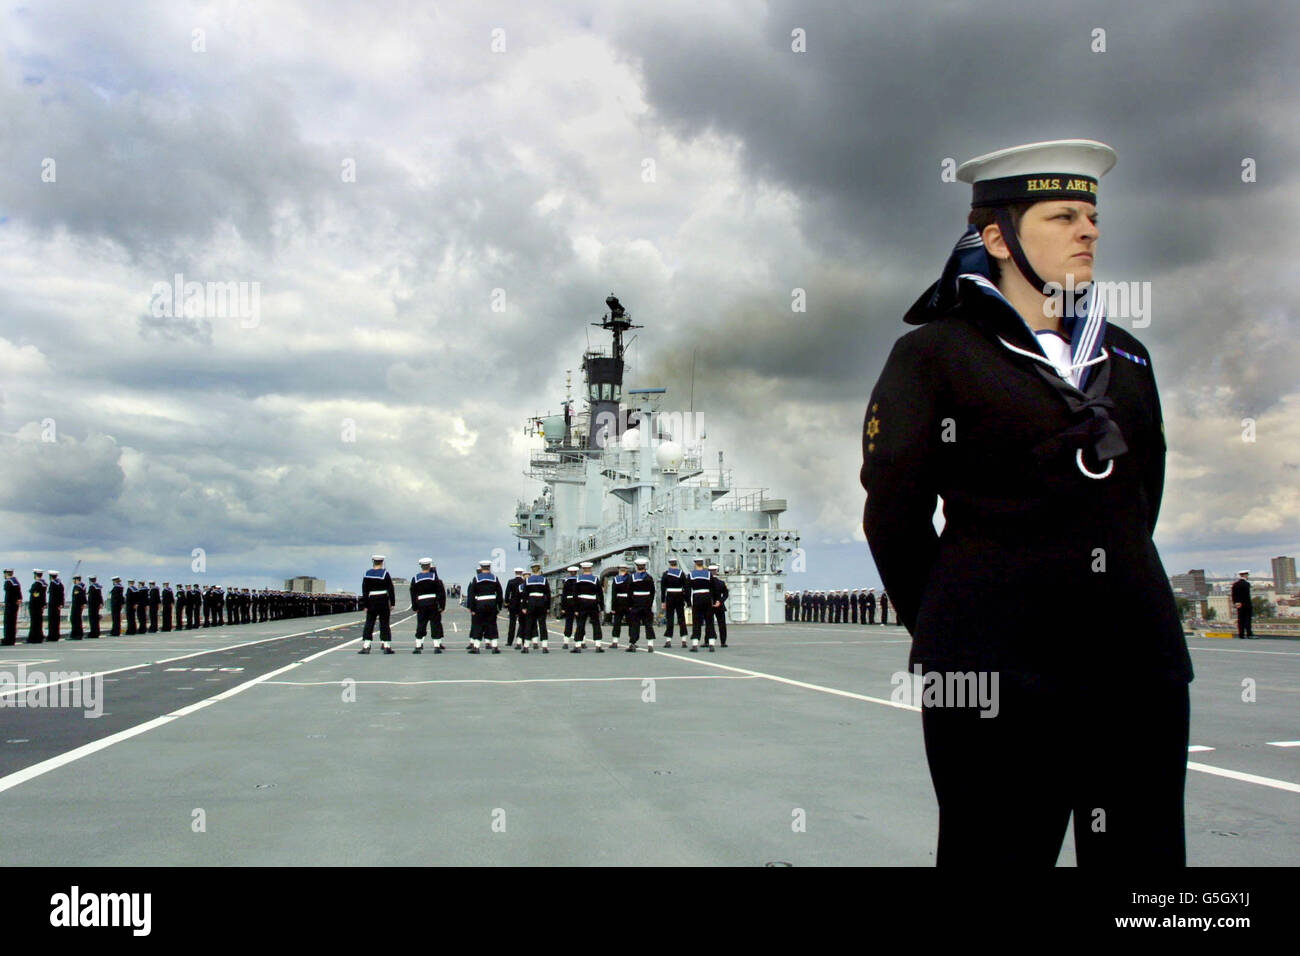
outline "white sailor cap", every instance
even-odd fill
[[[530,564],[530,568],[535,568],[533,569],[541,568],[542,566],[541,562],[534,561]]]
[[[580,563],[581,568],[590,568],[594,566],[594,563],[590,561],[584,561]]]
[[[631,567],[626,561],[618,563],[618,567],[624,569]]]
[[[718,570],[718,566],[715,564],[711,564],[707,566],[709,570]]]
[[[956,175],[960,181],[974,184],[972,207],[999,206],[1024,201],[1069,200],[1096,202],[1098,180],[1115,165],[1118,156],[1111,147],[1094,140],[1069,139],[1033,143],[1002,149],[970,159],[959,166]]]
[[[521,567],[517,567],[513,570],[515,574],[524,574],[525,569]]]
[[[491,560],[482,560],[478,562],[478,568],[491,568]]]
[[[570,566],[565,569],[569,572],[576,572],[580,569],[576,566]]]
[[[376,555],[372,554],[371,558],[372,562],[382,562],[386,560],[386,557],[382,555]]]
[[[1238,573],[1239,575],[1248,574],[1250,573],[1249,569],[1244,569],[1246,570],[1240,570]]]
[[[123,579],[119,576],[114,576],[110,580],[116,581],[120,581]]]
[[[668,559],[668,563],[671,564],[677,564],[679,560],[675,557],[671,557],[669,558]]]
[[[41,569],[33,569],[33,573],[37,575],[43,575],[44,573],[45,572]]]
[[[52,570],[52,569],[47,572],[52,576],[58,577],[59,573],[57,570]]]
[[[644,558],[636,558],[634,562],[636,566],[648,566],[648,559]]]
[[[693,559],[693,563],[700,564],[704,564],[705,560],[701,557],[697,557]]]

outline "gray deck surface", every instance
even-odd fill
[[[917,713],[888,705],[892,673],[906,669],[909,640],[901,627],[817,624],[731,627],[730,647],[713,654],[671,651],[561,653],[556,629],[549,656],[505,650],[499,655],[467,655],[465,611],[446,614],[447,653],[412,655],[414,621],[395,615],[396,655],[358,656],[359,615],[338,615],[221,628],[0,649],[0,670],[105,672],[103,717],[89,720],[73,709],[0,709],[0,863],[7,865],[365,865],[370,864],[677,865],[932,865],[937,819]],[[1249,781],[1190,770],[1186,795],[1190,865],[1300,865],[1300,748],[1270,745],[1300,739],[1300,643],[1282,640],[1234,641],[1193,637],[1192,744],[1215,748],[1188,756],[1196,764],[1262,777]],[[180,711],[174,718],[68,761],[69,752]],[[206,706],[201,702],[267,675],[266,679]],[[1242,680],[1255,681],[1257,702],[1242,702]],[[1073,865],[1072,838],[1068,836],[1059,863]],[[201,808],[207,830],[195,833],[191,822]],[[803,833],[792,827],[799,810],[807,823]]]

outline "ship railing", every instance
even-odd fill
[[[731,494],[715,502],[713,506],[714,510],[723,511],[751,511],[760,510],[765,497],[766,488],[756,489],[731,489]]]

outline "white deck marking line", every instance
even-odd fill
[[[881,704],[898,709],[920,712],[921,708],[832,688],[756,671],[748,670],[676,654],[665,654],[669,658],[688,661],[704,666],[734,671],[764,678],[778,682],[843,697]],[[1227,770],[1189,761],[1187,765],[1188,769],[1292,792],[1300,793],[1300,784],[1236,771]]]
[[[1237,771],[1229,770],[1198,763],[1188,762],[1188,769],[1244,782],[1252,783],[1277,789],[1296,793],[1300,793],[1300,784],[1290,782]]]
[[[825,645],[841,645],[872,646],[885,644],[912,643],[911,639],[891,639],[866,641],[783,641],[778,640],[782,646]],[[765,647],[770,645],[764,643]]]
[[[234,645],[223,646],[197,651],[174,657],[91,673],[58,681],[29,685],[24,688],[17,688],[0,692],[0,696],[22,693],[35,687],[54,687],[65,683],[78,682],[104,676],[177,661],[205,654],[237,649],[263,643],[332,630],[358,623],[354,622],[338,624],[307,631],[250,641]]]
[[[1288,748],[1291,747],[1300,747],[1300,741],[1277,741],[1273,742],[1267,742],[1267,745],[1272,746]]]
[[[1289,652],[1257,650],[1242,648],[1193,647],[1189,646],[1189,651],[1220,653],[1239,653],[1263,655],[1284,656],[1300,657],[1300,652]]]
[[[682,660],[706,666],[732,671],[750,676],[764,678],[772,681],[843,697],[880,704],[894,708],[920,712],[920,707],[810,683],[766,673],[722,664],[711,661],[656,650],[656,655],[661,654],[671,659]]]
[[[388,680],[351,680],[352,684],[381,684],[406,686],[442,684],[512,684],[535,683],[597,682],[620,681],[667,680],[749,680],[755,678],[744,675],[686,675],[646,676],[567,678],[497,679],[435,679],[410,681]],[[340,680],[294,682],[284,681],[265,681],[268,685],[291,686],[338,686],[348,683],[347,679]]]
[[[215,702],[227,699],[263,681],[327,654],[340,650],[357,642],[359,637],[336,645],[236,686],[214,696],[106,737],[81,746],[0,778],[0,793],[89,755],[193,713]],[[316,630],[330,630],[349,625],[341,624]],[[395,623],[401,624],[415,616],[411,616]]]
[[[1216,748],[1203,745],[1189,745],[1187,749],[1189,753],[1194,752],[1207,752],[1212,751]]]

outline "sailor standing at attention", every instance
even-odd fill
[[[522,630],[523,592],[522,587],[525,580],[525,573],[523,568],[516,567],[512,577],[506,584],[504,592],[504,598],[509,618],[508,622],[507,647],[513,646],[517,630]]]
[[[8,646],[16,644],[18,611],[22,601],[22,593],[21,586],[12,568],[7,568],[3,570],[4,582],[4,603],[3,636],[0,640],[0,645]]]
[[[124,590],[120,576],[113,576],[109,599],[111,622],[110,636],[120,636],[122,632],[121,622],[125,601]]]
[[[480,654],[480,639],[490,647],[493,654],[499,654],[497,616],[505,601],[500,582],[491,571],[491,560],[479,561],[477,574],[466,590],[467,605],[471,613],[470,648],[469,653]]]
[[[669,567],[662,576],[660,581],[661,607],[666,617],[665,648],[670,648],[673,634],[674,615],[676,617],[682,648],[686,647],[686,628],[684,610],[686,602],[687,575],[678,565],[678,559],[671,556],[668,560]]]
[[[705,627],[706,644],[710,652],[714,652],[715,633],[714,616],[715,598],[713,580],[703,558],[696,558],[689,578],[690,596],[692,612],[692,633],[691,652],[698,652],[701,626]]]
[[[631,575],[630,587],[631,587],[629,614],[630,641],[627,652],[635,652],[641,626],[645,627],[647,639],[647,650],[653,653],[655,636],[653,628],[654,620],[653,614],[654,584],[653,577],[647,572],[648,558],[635,558],[636,571]]]
[[[1252,620],[1253,610],[1251,598],[1251,589],[1248,570],[1240,570],[1238,579],[1232,583],[1230,598],[1236,612],[1238,639],[1254,639]]]
[[[98,582],[96,575],[90,575],[87,589],[88,609],[88,622],[89,626],[87,639],[99,639],[101,635],[100,624],[100,619],[104,602],[103,588]]]
[[[87,596],[86,586],[82,582],[82,575],[73,575],[71,592],[70,609],[70,623],[69,640],[83,640],[84,634],[82,615],[85,609]]]
[[[372,568],[365,573],[362,584],[362,600],[366,608],[362,645],[359,654],[370,654],[375,621],[379,621],[382,653],[393,654],[391,646],[390,613],[396,602],[395,587],[390,574],[384,567],[385,555],[372,555]]]
[[[579,568],[575,566],[567,567],[568,576],[561,584],[561,609],[564,615],[563,648],[569,648],[573,630],[574,620],[577,609],[575,595],[576,580],[579,573]]]
[[[718,573],[719,567],[715,564],[710,564],[709,569],[713,582],[714,615],[721,647],[727,647],[726,602],[729,597],[729,590],[725,582]]]
[[[414,653],[422,653],[426,627],[431,633],[435,655],[443,652],[443,631],[441,617],[446,605],[446,589],[433,566],[432,558],[420,558],[420,570],[410,584],[411,609],[417,613],[417,624]]]
[[[581,562],[581,572],[575,580],[574,590],[577,624],[576,639],[571,653],[580,653],[583,648],[587,624],[591,623],[595,650],[600,653],[604,653],[600,616],[604,609],[603,594],[599,581],[592,571],[593,561]]]
[[[63,582],[59,578],[59,572],[55,570],[49,570],[50,581],[48,586],[47,603],[49,619],[46,642],[57,642],[60,638],[61,611],[65,601],[65,591]]]
[[[173,627],[173,612],[175,605],[175,594],[172,589],[169,582],[164,581],[162,587],[161,592],[162,614],[162,632],[170,632]]]
[[[1190,660],[1171,586],[1152,540],[1163,489],[1166,450],[1159,398],[1148,352],[1133,335],[1106,320],[1092,285],[1098,179],[1115,164],[1114,150],[1093,140],[1066,140],[1002,149],[962,164],[956,178],[974,184],[973,209],[941,276],[911,307],[904,321],[920,327],[897,340],[867,405],[863,437],[864,533],[899,620],[913,636],[910,665],[928,678],[921,699],[926,754],[939,807],[937,862],[940,866],[1044,868],[1055,865],[1072,813],[1077,862],[1084,867],[1157,869],[1185,864],[1183,793],[1187,761]],[[942,695],[973,674],[989,687],[976,704]],[[1017,595],[996,618],[969,613],[995,590]],[[940,537],[931,518],[941,497],[946,521]],[[1061,614],[1061,595],[1069,595],[1069,613]]]
[[[29,585],[28,596],[29,631],[26,643],[43,643],[44,639],[43,627],[47,585],[43,578],[43,569],[33,569],[34,581]]]
[[[618,571],[611,583],[612,639],[610,648],[617,649],[622,627],[628,614],[631,592],[631,576],[629,572],[629,566],[625,563],[619,563]]]
[[[540,649],[542,653],[549,654],[548,641],[548,633],[545,621],[551,603],[551,590],[545,576],[541,573],[542,564],[535,562],[530,565],[532,573],[525,580],[524,630],[521,645],[522,652],[528,653],[527,641],[531,637],[533,649]]]

